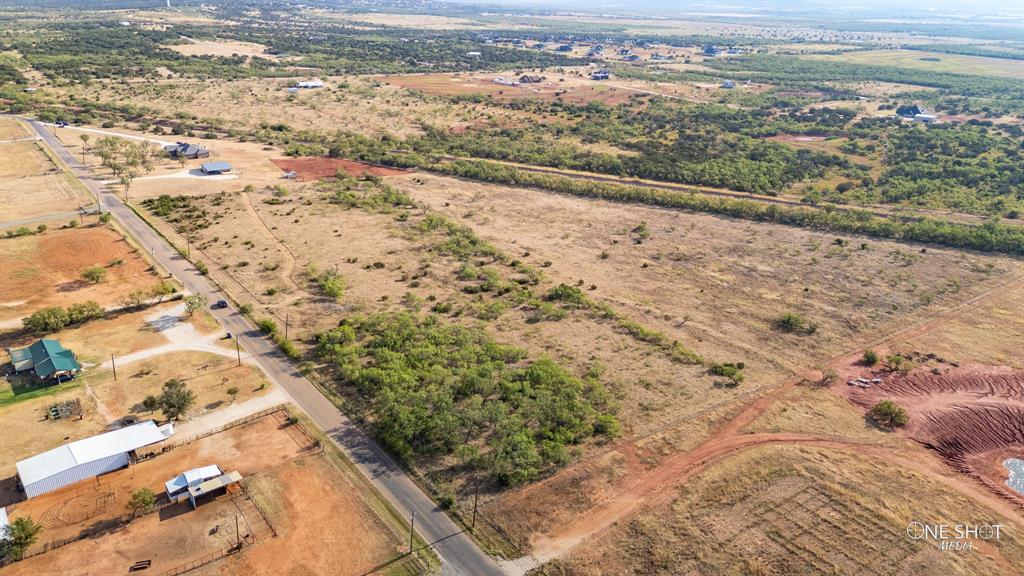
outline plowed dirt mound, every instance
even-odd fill
[[[949,464],[1004,497],[1024,506],[1024,497],[1007,488],[1004,483],[1006,472],[998,463],[1007,457],[1024,457],[1024,372],[977,365],[958,368],[939,374],[921,371],[905,375],[882,375],[882,382],[867,389],[843,385],[841,393],[866,410],[881,400],[889,399],[904,407],[910,416],[905,430],[908,436],[937,453]]]
[[[312,157],[302,158],[283,158],[271,160],[275,165],[286,172],[295,171],[299,181],[310,181],[336,177],[339,171],[357,178],[370,175],[383,177],[408,173],[403,170],[373,165],[355,161],[334,158]]]

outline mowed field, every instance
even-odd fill
[[[0,239],[0,268],[4,275],[3,288],[0,292],[0,328],[20,327],[20,319],[43,307],[93,300],[105,307],[117,305],[123,297],[135,290],[149,290],[160,280],[136,249],[117,231],[106,226],[89,226],[84,228],[50,229],[44,233],[14,238]],[[95,284],[82,279],[83,270],[93,266],[100,266],[107,272],[104,281]],[[95,221],[95,215],[88,219]]]
[[[76,183],[70,175],[63,173],[62,168],[55,164],[36,141],[4,141],[30,137],[29,129],[20,122],[11,118],[0,118],[0,205],[4,207],[0,215],[0,225],[17,226],[20,221],[27,219],[36,219],[51,213],[68,212],[94,203],[84,188]],[[30,227],[35,228],[34,221]]]
[[[0,119],[0,141],[21,139],[30,137],[30,132],[20,121],[13,118],[5,117]]]
[[[830,54],[810,55],[804,56],[808,58],[874,65],[901,67],[933,72],[1001,76],[1018,79],[1024,77],[1024,61],[1004,58],[997,58],[908,50],[868,50],[847,52],[834,55]]]

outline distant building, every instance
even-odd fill
[[[16,466],[19,479],[26,495],[30,498],[106,473],[128,466],[137,449],[164,441],[174,433],[171,424],[159,427],[151,420],[70,443],[18,462]]]
[[[569,44],[565,44],[557,47],[556,50],[558,52],[570,52],[573,50],[573,46]]]
[[[481,58],[482,54],[481,52],[475,51],[465,53],[466,57],[474,59],[478,59]]]
[[[727,80],[723,81],[720,87],[724,89],[734,89],[736,86],[735,82],[731,80]]]
[[[168,156],[175,159],[181,158],[192,159],[209,157],[209,152],[204,146],[182,142],[177,142],[176,144],[165,146],[164,149]]]
[[[308,81],[302,81],[298,82],[295,86],[302,89],[311,89],[320,88],[324,86],[324,82],[318,78],[313,79]]]
[[[42,339],[25,348],[9,348],[8,352],[15,372],[23,372],[31,370],[39,380],[55,380],[60,381],[70,379],[81,371],[81,366],[73,352],[64,348],[57,340],[47,339]]]
[[[623,61],[632,62],[636,62],[640,60],[640,56],[635,54],[631,54],[625,57],[624,56]]]
[[[935,115],[920,113],[914,115],[913,118],[914,121],[925,123],[931,123],[936,121],[937,117]]]
[[[920,114],[924,114],[926,110],[915,104],[913,105],[903,105],[899,106],[896,110],[896,114],[903,117],[908,118],[913,118]]]
[[[221,162],[214,162],[202,163],[201,168],[202,172],[207,175],[217,175],[226,173],[231,171],[232,167],[229,163],[220,161]]]
[[[532,48],[540,50],[546,49],[546,45],[543,43],[537,43],[532,45]]]
[[[533,75],[523,75],[518,79],[519,83],[524,84],[535,83],[539,83],[543,82],[545,78],[541,76]]]
[[[611,75],[610,71],[603,69],[591,73],[590,78],[592,80],[597,80],[597,81],[610,79]]]
[[[618,55],[622,56],[626,56],[631,54],[631,50],[627,48],[620,48],[617,53]]]

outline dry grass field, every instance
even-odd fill
[[[881,65],[944,73],[961,73],[1019,78],[1024,77],[1024,62],[1018,60],[929,52],[914,50],[870,50],[848,52],[837,55],[808,55],[807,58],[863,64]]]
[[[183,38],[184,43],[171,45],[167,47],[182,55],[191,56],[201,55],[231,57],[235,56],[256,57],[277,60],[276,56],[266,53],[266,46],[254,43],[222,40],[214,41],[203,41]]]
[[[105,226],[90,226],[85,228],[63,229],[51,229],[42,234],[0,240],[0,267],[4,272],[4,285],[0,295],[0,329],[20,326],[20,319],[43,307],[68,304],[93,300],[105,307],[118,305],[123,297],[135,290],[148,290],[160,281],[151,270],[149,265],[132,245],[117,231]],[[83,270],[92,266],[102,266],[107,274],[102,282],[94,284],[82,279]],[[88,219],[95,221],[95,215]]]
[[[0,118],[0,141],[12,140],[30,137],[30,132],[19,120],[8,117]]]
[[[485,499],[484,513],[522,543],[583,515],[589,509],[698,444],[754,397],[805,375],[918,319],[937,314],[1019,273],[1019,265],[1010,259],[802,230],[668,210],[584,200],[530,190],[481,184],[423,174],[386,179],[432,210],[464,223],[502,250],[543,271],[538,293],[560,282],[583,286],[590,297],[609,304],[632,320],[664,332],[713,362],[744,361],[747,380],[737,388],[727,387],[701,367],[674,364],[655,350],[620,333],[612,324],[579,313],[557,322],[530,323],[523,311],[513,309],[486,324],[498,340],[523,346],[532,354],[549,354],[581,374],[598,364],[617,397],[627,442],[608,448],[584,447],[579,462],[542,483]],[[313,184],[290,184],[287,197],[264,190],[218,198],[218,218],[193,237],[204,259],[221,267],[213,273],[240,300],[255,304],[258,313],[292,318],[292,337],[301,343],[347,314],[399,308],[424,309],[423,300],[464,302],[452,278],[460,264],[430,251],[428,240],[409,232],[423,212],[412,209],[406,217],[330,205]],[[823,390],[798,388],[749,427],[754,432],[846,437],[883,446],[900,440],[866,426],[858,410]],[[311,263],[319,270],[337,268],[347,285],[340,301],[320,297],[306,272]],[[786,311],[798,312],[817,327],[812,335],[783,334],[772,327],[773,320]],[[632,229],[645,222],[651,236],[639,241]],[[461,479],[441,476],[459,491]],[[151,218],[166,234],[175,234],[166,224]],[[440,471],[439,463],[425,463],[428,473]]]
[[[0,204],[3,207],[0,225],[18,226],[20,220],[37,218],[50,213],[73,211],[84,205],[92,204],[93,200],[84,187],[80,185],[48,156],[36,141],[3,141],[29,137],[28,129],[18,121],[4,117],[0,122]]]
[[[1018,574],[1024,567],[1024,549],[1018,532],[1009,528],[1012,518],[1004,517],[948,490],[941,482],[868,454],[807,447],[768,446],[750,450],[727,458],[629,520],[618,525],[568,558],[546,568],[548,573],[562,575],[624,573],[669,575],[703,573],[768,575],[826,573],[861,574]],[[910,540],[905,531],[910,522],[1006,524],[1001,540],[977,540],[973,550],[961,553],[940,551],[934,542]]]

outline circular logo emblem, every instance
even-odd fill
[[[913,521],[907,526],[906,531],[908,537],[913,540],[918,540],[924,537],[926,533],[925,527],[921,522]]]
[[[986,524],[978,527],[978,534],[981,539],[987,540],[991,539],[995,535],[995,531],[992,525]]]

